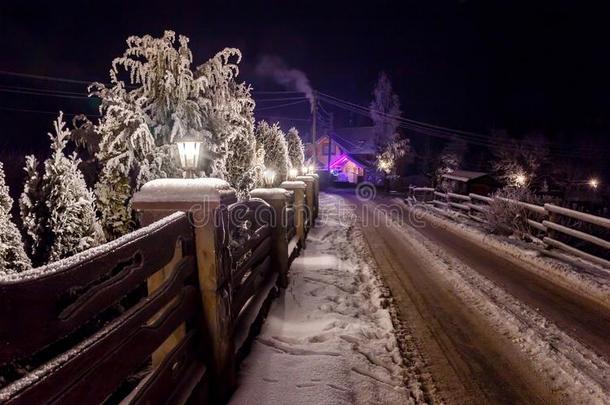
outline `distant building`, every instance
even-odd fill
[[[499,184],[492,175],[488,173],[462,170],[456,170],[451,173],[442,175],[442,179],[445,190],[446,189],[456,193],[465,195],[471,193],[482,195],[489,195],[498,188]]]
[[[307,155],[315,158],[316,165],[319,170],[330,170],[332,174],[336,177],[336,181],[356,184],[364,179],[368,172],[375,172],[376,148],[373,127],[354,127],[336,129],[320,137],[316,140],[315,151],[314,155],[314,146],[310,144],[307,145]]]

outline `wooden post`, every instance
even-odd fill
[[[305,193],[306,199],[306,208],[308,213],[308,217],[310,222],[310,227],[314,226],[314,220],[313,216],[314,212],[314,201],[315,193],[314,186],[315,188],[314,181],[315,183],[314,177],[307,175],[302,176],[297,176],[295,180],[304,182],[306,185],[306,189]]]
[[[319,201],[320,183],[320,179],[319,175],[317,173],[308,175],[314,178],[314,219],[317,219],[319,212]]]
[[[267,202],[273,208],[272,230],[271,266],[279,272],[278,285],[283,288],[286,288],[288,284],[288,263],[289,259],[287,233],[286,226],[286,196],[287,190],[283,188],[273,188],[269,189],[253,189],[250,194],[252,198],[259,198]]]
[[[143,223],[149,223],[178,211],[188,212],[194,231],[199,284],[202,298],[204,322],[201,326],[202,335],[206,340],[205,345],[211,373],[214,399],[218,402],[225,402],[234,388],[236,381],[234,343],[232,329],[230,282],[230,270],[227,265],[224,250],[226,240],[225,227],[229,224],[226,215],[226,206],[236,201],[235,192],[223,179],[158,179],[145,184],[139,192],[134,195],[132,206],[139,212]]]
[[[305,195],[306,184],[301,181],[286,181],[281,184],[280,187],[294,192],[295,225],[298,238],[302,248],[306,248],[306,242],[304,225],[305,213]]]

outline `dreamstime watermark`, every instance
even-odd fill
[[[379,194],[375,185],[368,182],[362,182],[353,190],[353,195],[342,193],[333,199],[324,198],[316,220],[321,223],[333,222],[341,226],[352,226],[357,224],[364,228],[386,226],[406,226],[416,228],[423,228],[427,226],[434,226],[434,222],[425,221],[430,209],[426,204],[414,202],[407,205],[401,198]],[[278,226],[289,228],[296,226],[297,217],[301,211],[305,223],[311,223],[314,218],[314,213],[309,205],[305,204],[301,206],[291,205],[286,206],[278,213],[271,205],[260,199],[256,198],[227,205],[204,199],[201,203],[193,204],[187,211],[191,225],[196,228],[208,226],[225,229],[232,229],[236,228],[256,230],[264,225],[274,228]]]

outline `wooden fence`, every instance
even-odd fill
[[[486,224],[490,214],[490,205],[496,200],[508,206],[518,206],[525,217],[525,231],[530,237],[541,240],[547,249],[556,249],[579,257],[602,266],[610,268],[610,219],[576,211],[552,204],[539,205],[498,197],[491,197],[474,194],[464,195],[447,192],[442,192],[429,188],[410,188],[410,197],[420,202],[424,202]]]
[[[218,181],[192,180],[182,191],[170,183],[153,180],[134,199],[145,227],[114,241],[45,267],[0,280],[0,403],[15,404],[60,403],[80,404],[111,403],[201,403],[226,401],[234,386],[238,362],[247,352],[250,339],[258,330],[272,299],[286,283],[289,263],[304,245],[299,238],[304,235],[303,192],[310,185],[296,184],[299,193],[282,189],[280,193],[259,192],[264,198],[253,198],[247,202],[236,202],[234,191]],[[204,204],[193,205],[195,198]],[[185,199],[184,189],[191,190]]]

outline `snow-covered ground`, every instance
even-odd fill
[[[456,232],[482,247],[492,250],[505,258],[518,264],[528,264],[528,269],[565,287],[590,297],[610,309],[610,270],[571,255],[554,250],[546,251],[542,246],[488,233],[483,229],[482,224],[454,215],[450,212],[419,204],[416,208],[417,214],[438,227]],[[395,198],[394,203],[400,204],[401,200]]]
[[[239,386],[231,400],[231,404],[405,404],[426,402],[417,368],[418,358],[417,352],[409,351],[407,365],[402,357],[388,304],[388,293],[377,277],[366,246],[352,212],[340,211],[337,207],[344,207],[339,196],[321,194],[318,225],[309,233],[307,249],[294,262],[291,269],[289,286],[273,304],[260,334],[253,344],[252,350],[241,366]]]

